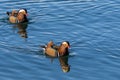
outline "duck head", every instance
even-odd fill
[[[18,15],[17,18],[19,23],[24,22],[28,22],[27,16],[28,14],[27,15],[27,10],[25,9],[21,9],[18,11]]]
[[[68,41],[63,41],[65,42],[62,42],[61,46],[64,46],[66,48],[70,48],[70,45]]]
[[[18,13],[21,13],[27,16],[28,14],[27,13],[27,9],[20,9]]]

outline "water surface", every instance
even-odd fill
[[[75,0],[29,0],[3,0],[0,1],[1,5],[0,12],[0,50],[0,80],[119,80],[120,78],[120,53],[120,26],[119,28],[120,22],[120,1],[118,0]],[[62,72],[62,71],[58,57],[52,60],[44,55],[40,46],[41,45],[45,44],[50,41],[52,40],[58,45],[63,41],[69,41],[71,45],[70,51],[70,55],[68,58],[68,63],[70,66],[70,71],[67,73]],[[8,20],[8,16],[6,15],[6,11],[10,11],[14,9],[19,9],[21,8],[25,8],[28,10],[29,16],[28,15],[29,23],[23,27],[22,25],[10,24]],[[21,37],[26,34],[27,38]],[[20,33],[21,29],[25,33]]]

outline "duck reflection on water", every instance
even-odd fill
[[[26,28],[27,30],[28,23],[27,22],[25,23],[20,23],[14,24],[13,28],[18,28],[18,32],[17,33],[23,38],[28,38],[27,32]]]
[[[63,73],[64,71],[65,73],[70,71],[70,65],[68,64],[68,60],[69,56],[60,56],[59,59],[60,65],[62,69]]]

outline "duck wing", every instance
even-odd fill
[[[57,57],[58,54],[56,53],[58,53],[57,50],[56,50],[53,48],[46,48],[45,50],[45,54],[46,54],[52,57]]]

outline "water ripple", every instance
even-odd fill
[[[119,24],[120,26],[119,19],[120,15],[119,2],[118,0],[110,1],[104,0],[98,1],[100,0],[75,0],[77,1],[69,0],[35,0],[25,1],[11,0],[13,1],[7,0],[3,0],[1,5],[0,20],[0,35],[1,33],[0,40],[0,80],[27,80],[27,79],[34,80],[38,80],[42,79],[47,80],[53,80],[57,79],[66,80],[100,80],[104,79],[115,80],[119,80],[119,70],[120,64],[119,56],[120,48],[119,50],[120,45],[119,38],[120,31]],[[59,62],[58,58],[52,59],[45,56],[42,50],[39,46],[45,44],[52,39],[58,46],[62,41],[67,40],[70,42],[71,46],[70,51],[70,55],[68,59],[68,62],[70,66],[70,71],[67,73],[63,73]],[[10,11],[13,9],[18,9],[21,8],[27,8],[29,15],[29,22],[26,31],[29,37],[25,39],[20,36],[18,32],[19,28],[14,25],[9,23],[6,15],[6,11]]]

